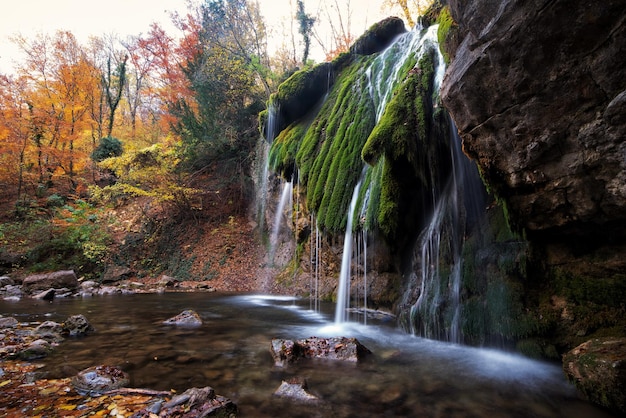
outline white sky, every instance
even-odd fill
[[[159,22],[171,35],[176,35],[176,30],[171,23],[169,12],[176,11],[184,15],[187,10],[187,0],[13,0],[7,5],[8,1],[4,0],[0,8],[0,73],[12,73],[16,61],[21,60],[21,53],[8,38],[19,33],[30,39],[39,33],[53,34],[58,30],[70,30],[83,45],[90,36],[101,36],[105,34],[116,34],[122,37],[148,32],[151,22]],[[382,18],[381,7],[382,0],[351,0],[351,7],[353,11],[352,24],[356,37],[360,36],[365,29]],[[278,24],[287,20],[290,13],[290,0],[258,0],[268,25],[278,31]],[[305,0],[306,12],[314,15],[324,0]],[[342,7],[347,0],[330,0],[329,4],[337,2]],[[319,59],[320,50],[313,50],[314,58]],[[296,0],[291,0],[295,7]]]

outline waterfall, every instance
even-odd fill
[[[362,181],[360,179],[354,190],[348,212],[347,223],[345,235],[341,268],[337,296],[337,302],[335,314],[335,323],[341,323],[346,321],[347,317],[346,311],[349,307],[350,289],[350,276],[352,253],[352,222],[354,215]]]
[[[269,169],[269,152],[271,144],[278,132],[279,113],[277,108],[272,104],[268,107],[267,119],[264,131],[264,136],[261,135],[258,142],[256,152],[256,177],[255,181],[256,185],[256,213],[258,220],[260,231],[264,231],[265,225],[265,213],[267,205],[268,193]]]
[[[275,254],[279,244],[278,242],[278,238],[280,231],[283,217],[283,213],[288,202],[291,200],[292,196],[293,182],[284,182],[283,188],[281,196],[274,218],[274,222],[272,228],[272,232],[270,237],[270,241],[269,264],[274,265]]]
[[[414,254],[414,263],[401,305],[406,316],[403,324],[411,333],[425,337],[457,343],[463,343],[462,326],[462,311],[461,290],[463,270],[463,255],[466,233],[471,226],[476,225],[481,221],[486,199],[486,193],[476,167],[461,151],[461,141],[454,125],[450,120],[450,151],[451,171],[449,179],[441,192],[434,191],[435,203],[431,216],[419,237]]]

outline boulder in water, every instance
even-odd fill
[[[355,363],[363,359],[372,352],[361,344],[356,338],[338,337],[327,338],[315,337],[311,337],[306,339],[296,341],[279,339],[273,339],[271,342],[271,351],[276,366],[283,366],[297,361],[302,358],[312,358],[336,360]]]
[[[27,347],[18,353],[19,358],[23,360],[29,361],[39,359],[45,357],[52,352],[52,348],[51,344],[47,341],[43,339],[37,339],[29,344]]]
[[[56,322],[52,321],[45,321],[35,328],[33,334],[49,342],[59,342],[63,340],[64,329],[62,325]]]
[[[308,387],[307,383],[305,379],[296,377],[287,381],[282,381],[281,385],[274,393],[274,395],[280,397],[284,398],[288,398],[295,401],[302,402],[308,402],[317,401],[319,398],[307,392]]]
[[[202,321],[200,317],[195,311],[191,310],[185,310],[179,314],[162,322],[166,325],[171,325],[187,327],[196,327],[202,325]]]
[[[93,326],[89,322],[84,315],[80,314],[68,317],[63,324],[63,334],[71,336],[83,336],[88,334],[94,331]]]
[[[82,394],[93,395],[97,395],[126,386],[129,382],[129,378],[127,374],[119,368],[114,366],[100,365],[83,370],[71,379],[71,383],[78,392]]]

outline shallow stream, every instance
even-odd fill
[[[219,394],[230,398],[238,405],[241,417],[490,417],[568,417],[611,417],[607,413],[579,399],[573,387],[567,382],[559,365],[536,361],[501,351],[473,348],[427,340],[406,334],[396,329],[393,323],[368,319],[367,326],[351,322],[336,328],[333,322],[333,305],[322,305],[320,312],[310,311],[308,300],[277,296],[194,293],[166,293],[67,299],[46,302],[27,299],[17,302],[0,301],[0,314],[14,316],[21,322],[63,321],[70,315],[83,313],[97,330],[87,337],[66,339],[44,362],[48,377],[68,377],[85,368],[100,364],[118,365],[130,374],[132,387],[163,390],[210,386]],[[340,336],[355,337],[375,354],[368,360],[357,365],[326,361],[303,361],[287,368],[275,368],[269,349],[271,338],[301,339],[312,336]],[[272,396],[282,381],[294,377],[306,378],[309,392],[321,398],[319,402],[308,405],[298,404]],[[185,309],[194,309],[205,323],[199,328],[179,328],[163,325],[162,321],[179,313]]]

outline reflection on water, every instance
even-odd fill
[[[221,395],[231,398],[238,406],[242,417],[569,417],[610,417],[605,412],[577,399],[575,391],[566,381],[558,365],[539,362],[497,351],[472,348],[426,340],[405,334],[387,325],[368,322],[367,326],[351,323],[336,326],[332,321],[333,306],[327,305],[319,313],[308,310],[309,301],[286,297],[255,295],[221,295],[201,293],[168,293],[55,300],[51,303],[31,300],[16,302],[0,301],[0,313],[15,315],[20,322],[54,321],[61,322],[73,314],[83,313],[97,330],[86,338],[66,339],[45,362],[49,377],[67,377],[84,368],[99,364],[118,365],[130,374],[132,386],[163,390],[211,386]],[[334,336],[356,337],[375,354],[369,360],[358,365],[319,361],[305,361],[285,369],[274,367],[269,350],[271,338],[299,339],[314,336]],[[297,376],[307,379],[309,391],[322,400],[313,405],[298,405],[272,396],[282,381]],[[200,328],[178,328],[162,325],[162,321],[179,313],[185,309],[195,309],[205,322]]]

